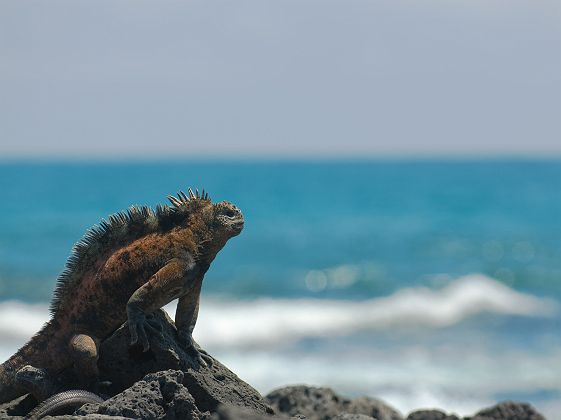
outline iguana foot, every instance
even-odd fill
[[[178,332],[178,337],[179,341],[185,350],[194,354],[194,357],[197,361],[199,365],[203,367],[207,367],[212,366],[213,362],[213,358],[204,350],[199,347],[194,341],[190,332],[183,332]]]
[[[209,367],[213,365],[214,359],[204,350],[200,348],[194,348],[197,353],[197,359],[200,364],[205,367],[207,366]]]
[[[212,366],[213,362],[213,361],[212,357],[202,350],[197,348],[193,346],[189,349],[185,349],[188,351],[192,353],[193,353],[194,357],[201,368],[202,367],[208,367]]]
[[[129,311],[128,318],[128,322],[131,339],[131,345],[135,345],[140,341],[144,352],[148,351],[150,347],[148,339],[147,331],[151,334],[163,339],[162,326],[152,315],[146,315],[141,311]]]

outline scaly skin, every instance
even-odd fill
[[[148,334],[153,328],[150,323],[150,314],[175,299],[179,299],[175,320],[179,337],[185,348],[195,352],[201,365],[207,356],[194,348],[192,334],[197,318],[201,285],[205,274],[216,255],[231,237],[238,235],[243,227],[243,215],[233,204],[226,202],[213,204],[205,193],[193,193],[189,188],[189,197],[182,193],[175,197],[168,197],[173,205],[160,207],[155,211],[145,207],[132,207],[128,212],[112,216],[90,231],[75,247],[64,272],[60,276],[51,308],[52,318],[30,341],[0,367],[0,403],[9,401],[31,390],[15,379],[17,371],[27,365],[43,369],[53,377],[71,367],[86,388],[97,380],[98,344],[112,333],[127,320],[131,335],[131,344],[139,343],[145,351],[149,348]]]
[[[57,394],[47,399],[35,408],[26,416],[26,420],[37,420],[51,414],[54,414],[62,410],[69,411],[71,412],[85,404],[90,403],[100,403],[104,401],[104,399],[90,392],[82,390],[69,390]]]

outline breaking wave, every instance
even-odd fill
[[[554,318],[560,314],[560,305],[556,301],[519,292],[489,277],[477,274],[456,279],[439,289],[416,287],[401,289],[388,296],[361,301],[302,299],[260,299],[248,301],[221,300],[209,298],[204,300],[195,332],[196,340],[264,394],[275,387],[297,382],[332,386],[345,395],[362,394],[379,396],[405,411],[427,404],[450,409],[465,415],[473,413],[475,409],[489,404],[505,391],[532,398],[534,390],[552,390],[560,394],[558,362],[561,348],[552,342],[547,351],[537,351],[526,346],[519,348],[505,342],[485,343],[479,334],[456,341],[448,339],[445,346],[437,339],[426,347],[417,342],[418,335],[409,340],[406,332],[424,329],[436,332],[439,328],[452,327],[477,315]],[[36,332],[49,317],[48,304],[29,304],[12,301],[0,302],[0,361],[7,359]],[[320,348],[306,348],[286,346],[304,339],[318,337],[343,337],[361,331],[403,331],[396,342],[381,344],[377,338],[367,343],[346,338]],[[539,405],[545,410],[558,410],[559,406]],[[172,315],[175,310],[175,303],[165,307]],[[455,331],[445,330],[444,334],[450,339]],[[337,345],[344,342],[344,351]],[[543,400],[539,404],[554,404]]]
[[[476,274],[459,278],[440,289],[418,287],[401,289],[389,296],[361,301],[323,300],[315,299],[261,299],[250,301],[206,301],[201,307],[201,315],[196,331],[197,337],[202,343],[213,346],[252,345],[270,345],[306,337],[317,337],[349,334],[360,330],[378,330],[415,327],[438,328],[451,326],[473,316],[484,313],[531,317],[554,317],[559,311],[559,305],[556,301],[519,292],[487,276]],[[171,305],[166,308],[172,314],[175,308]]]
[[[357,331],[419,327],[428,328],[439,328],[451,326],[473,316],[484,313],[528,317],[552,317],[559,313],[559,304],[555,301],[519,292],[493,279],[483,275],[475,274],[456,279],[443,288],[435,289],[416,287],[401,289],[389,296],[360,301],[305,299],[259,299],[248,301],[239,301],[206,299],[202,304],[195,336],[202,344],[216,348],[238,346],[259,345],[265,347],[289,340],[293,341],[307,337],[318,337],[350,334]],[[0,303],[0,360],[4,359],[40,329],[49,316],[47,304],[29,304],[12,301]],[[175,310],[175,302],[165,307],[172,315]]]

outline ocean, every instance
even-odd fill
[[[246,222],[243,234],[231,240],[219,254],[204,279],[200,316],[194,333],[198,343],[263,393],[284,385],[300,383],[332,387],[345,396],[367,395],[383,398],[404,413],[421,407],[439,407],[465,416],[502,399],[528,400],[551,419],[561,419],[561,160],[488,159],[484,160],[386,160],[274,161],[193,160],[189,161],[30,162],[4,161],[0,165],[0,362],[6,359],[48,320],[48,304],[57,278],[73,245],[91,225],[133,204],[154,205],[166,203],[166,196],[191,187],[208,190],[213,200],[230,200],[243,210]],[[173,302],[166,309],[173,314]]]

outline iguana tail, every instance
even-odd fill
[[[53,327],[51,322],[48,322],[28,343],[21,348],[9,359],[0,365],[0,403],[4,403],[12,400],[28,392],[17,383],[16,378],[16,374],[19,369],[28,364],[36,367],[48,367],[50,358],[47,349],[50,339],[52,339]]]

